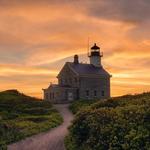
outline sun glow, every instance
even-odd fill
[[[95,42],[101,47],[101,50],[104,54],[102,61],[103,66],[112,74],[111,91],[112,96],[145,91],[150,91],[150,37],[149,39],[150,32],[149,27],[150,23],[149,16],[149,5],[144,1],[142,3],[146,5],[140,5],[137,2],[133,10],[129,3],[120,1],[119,5],[114,6],[114,2],[110,1],[92,1],[87,0],[86,2],[80,1],[74,1],[67,3],[64,1],[60,2],[38,1],[34,4],[32,1],[0,2],[0,10],[1,8],[0,18],[0,90],[10,89],[14,88],[33,96],[42,97],[42,90],[40,89],[47,87],[50,82],[58,83],[56,77],[65,62],[72,61],[73,54],[79,54],[80,62],[88,62],[87,54],[87,39],[90,38],[90,46]],[[139,14],[139,6],[142,13]],[[127,9],[122,9],[126,6]]]

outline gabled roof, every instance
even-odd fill
[[[83,63],[76,64],[71,62],[67,62],[67,63],[71,69],[79,75],[92,75],[105,76],[109,76],[110,78],[110,74],[102,67],[95,67],[94,65],[90,64],[81,64]]]

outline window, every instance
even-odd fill
[[[63,78],[62,81],[62,85],[65,84],[65,80]]]
[[[63,84],[63,80],[61,78],[60,80],[60,84]]]
[[[86,96],[89,96],[89,90],[86,90]]]
[[[101,95],[104,96],[105,95],[104,91],[105,90],[101,91]]]
[[[69,78],[69,81],[71,85],[72,83],[72,78]]]
[[[49,93],[49,96],[51,100],[51,93]]]
[[[94,90],[94,96],[97,96],[97,92],[98,91]]]
[[[79,97],[79,90],[78,88],[76,92],[77,97],[76,97],[78,101]]]
[[[46,99],[48,99],[48,93],[46,93],[45,96]]]
[[[76,84],[78,82],[77,78],[74,78]]]
[[[68,84],[68,80],[66,78],[65,81],[65,85]]]
[[[54,92],[53,94],[53,100],[54,98]]]

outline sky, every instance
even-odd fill
[[[87,55],[88,39],[89,37],[89,45],[92,46],[95,41],[100,48],[104,55],[102,59],[103,67],[112,75],[111,82],[111,95],[115,96],[145,92],[150,91],[150,15],[150,0],[78,0],[8,0],[0,0],[0,91],[11,89],[17,89],[26,94],[36,97],[42,97],[42,88],[47,88],[50,82],[57,83],[56,76],[67,60],[68,61],[73,61],[74,54],[79,54],[80,62],[85,63],[89,62]]]

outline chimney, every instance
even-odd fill
[[[74,62],[75,64],[79,64],[78,55],[74,55]]]

